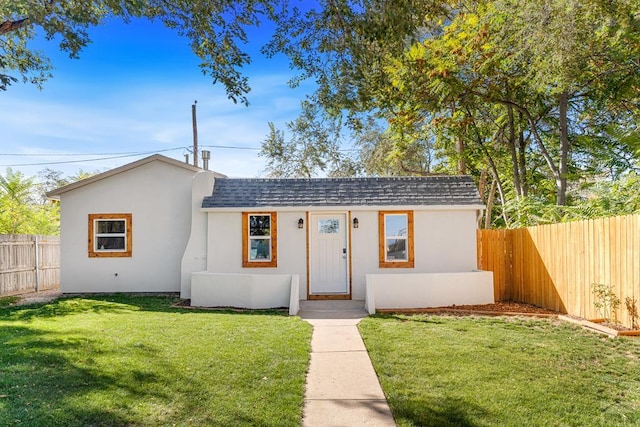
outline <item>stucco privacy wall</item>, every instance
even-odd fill
[[[489,271],[469,271],[461,272],[410,274],[399,275],[395,274],[366,274],[367,287],[366,308],[370,314],[374,314],[377,309],[396,309],[438,307],[453,305],[480,304],[489,304],[494,302],[493,279],[493,273]]]
[[[63,292],[159,292],[180,290],[180,272],[181,260],[189,235],[191,216],[191,188],[194,171],[160,161],[152,161],[61,194],[61,288]],[[132,258],[89,258],[87,245],[88,237],[88,217],[89,213],[132,213]]]
[[[207,272],[257,274],[275,274],[298,275],[300,279],[299,283],[301,298],[306,299],[306,226],[302,229],[298,229],[298,220],[306,217],[306,213],[302,211],[277,211],[277,246],[278,268],[242,268],[242,212],[208,212],[208,245]]]

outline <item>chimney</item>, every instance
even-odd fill
[[[209,168],[210,151],[206,150],[203,150],[201,154],[202,154],[203,168],[204,170],[208,170]]]

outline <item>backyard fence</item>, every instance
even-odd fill
[[[60,240],[58,236],[23,235],[0,235],[0,295],[4,296],[54,288],[58,287],[60,282]]]
[[[631,320],[625,305],[625,297],[636,298],[640,303],[640,215],[623,216],[507,230],[478,230],[478,268],[494,272],[494,296],[497,301],[509,300],[527,303],[586,318],[602,317],[595,308],[591,285],[595,283],[608,285],[622,302],[616,314],[616,319],[626,326],[631,326]]]

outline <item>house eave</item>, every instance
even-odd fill
[[[107,171],[53,190],[46,193],[46,197],[53,200],[59,200],[61,195],[85,186],[110,177],[133,169],[155,161],[159,161],[168,164],[196,173],[204,170],[203,169],[159,154],[154,155],[141,159]],[[226,176],[216,172],[212,172],[216,178],[226,178]]]
[[[236,207],[216,207],[200,208],[200,212],[212,213],[221,212],[263,212],[267,211],[290,212],[298,212],[302,211],[315,212],[374,211],[408,210],[421,211],[449,211],[453,210],[458,211],[471,211],[484,210],[486,205],[480,204],[463,204],[447,205],[442,204],[438,205],[360,205],[356,206],[350,205],[307,206],[260,206],[244,207],[240,206]]]

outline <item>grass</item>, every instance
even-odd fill
[[[640,425],[640,340],[607,338],[558,321],[509,318],[381,315],[364,319],[359,327],[396,421],[401,426],[594,426]]]
[[[3,308],[8,307],[21,299],[20,298],[19,296],[9,296],[7,297],[0,297],[0,308]]]
[[[227,313],[170,308],[174,300],[168,297],[112,296],[62,299],[45,305],[0,308],[0,425],[56,426],[119,425],[222,425],[297,426],[301,423],[305,376],[309,359],[311,327],[299,319],[276,312]]]

